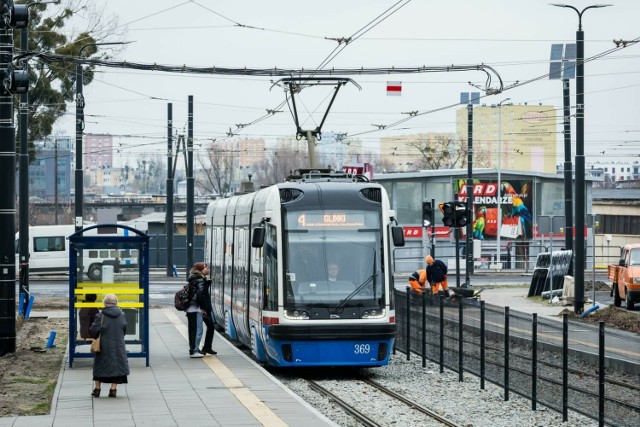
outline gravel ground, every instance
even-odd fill
[[[532,411],[530,401],[510,392],[510,401],[505,402],[502,389],[485,381],[485,390],[480,389],[479,378],[465,372],[464,382],[458,382],[458,373],[446,370],[440,375],[438,365],[428,361],[424,369],[418,356],[412,356],[411,361],[406,361],[406,356],[399,353],[391,357],[391,362],[386,368],[366,369],[362,371],[376,381],[455,422],[461,426],[472,427],[554,426],[577,427],[597,425],[596,421],[570,411],[567,423],[562,423],[562,415],[539,404],[537,411]],[[385,420],[390,418],[396,421],[391,425],[406,426],[417,426],[413,417],[404,404],[398,403],[396,407],[390,406],[386,400],[368,399],[371,395],[362,391],[361,387],[348,379],[340,381],[342,390],[339,395],[347,395],[367,406],[358,408],[369,414],[383,414]],[[341,426],[356,426],[356,422],[335,405],[309,388],[303,381],[291,376],[276,375],[282,382],[328,417]],[[363,395],[361,399],[357,399],[358,394]],[[327,378],[332,377],[328,370]]]

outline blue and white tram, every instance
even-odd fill
[[[206,215],[207,229],[207,247],[205,252],[212,276],[212,303],[217,322],[223,325],[228,336],[250,347],[257,360],[273,366],[381,366],[388,363],[396,332],[393,292],[392,247],[405,245],[401,227],[393,226],[394,219],[384,187],[343,174],[318,174],[310,174],[248,194],[217,200],[209,204]],[[329,263],[338,264],[339,272],[336,281],[326,275]]]

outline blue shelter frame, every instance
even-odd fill
[[[70,300],[69,309],[69,367],[73,367],[74,358],[94,358],[89,349],[91,340],[77,338],[79,322],[78,310],[85,308],[103,308],[102,299],[106,294],[116,294],[127,319],[127,336],[134,330],[134,339],[126,339],[128,357],[144,357],[148,367],[149,365],[149,236],[138,230],[128,226],[116,224],[99,224],[82,229],[69,236],[69,296]],[[114,275],[100,274],[101,283],[94,280],[84,280],[87,276],[83,275],[86,266],[90,268],[90,263],[94,268],[108,266],[116,272],[125,267],[137,269],[137,281],[134,273],[122,281],[114,282]],[[127,259],[127,264],[120,264],[119,253],[137,254],[136,264],[131,264],[131,258]],[[98,297],[94,303],[86,299],[86,294],[94,294]],[[102,254],[97,258],[92,258],[98,253]]]

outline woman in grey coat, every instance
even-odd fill
[[[98,314],[90,329],[91,336],[96,339],[100,334],[100,352],[96,353],[93,368],[93,379],[96,384],[91,396],[100,397],[101,383],[111,383],[109,397],[116,397],[117,391],[117,384],[127,383],[127,377],[130,373],[129,369],[125,342],[126,326],[126,321],[123,311],[117,306],[118,300],[115,294],[108,294],[103,298],[104,309]]]

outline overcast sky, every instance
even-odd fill
[[[551,44],[575,42],[579,16],[571,9],[550,6],[548,1],[501,0],[395,1],[370,0],[266,1],[96,0],[104,3],[107,14],[117,15],[125,35],[107,41],[133,41],[114,60],[171,65],[265,68],[315,69],[333,53],[338,53],[324,68],[376,68],[487,64],[494,68],[504,82],[505,92],[482,99],[482,103],[495,104],[508,97],[515,104],[523,103],[562,106],[562,82],[542,78],[548,71]],[[135,136],[114,138],[125,152],[134,146],[148,147],[148,152],[165,153],[167,102],[173,102],[175,129],[186,132],[188,95],[194,95],[195,148],[204,148],[213,140],[228,140],[227,132],[232,129],[235,138],[273,138],[295,134],[294,120],[286,105],[270,118],[238,130],[238,126],[253,122],[285,101],[284,90],[271,84],[279,78],[181,74],[101,68],[92,84],[85,88],[86,133],[104,133]],[[424,114],[457,103],[461,92],[479,91],[468,82],[485,87],[486,74],[476,71],[465,72],[397,75],[351,76],[363,89],[348,84],[341,89],[322,130],[358,135],[366,146],[376,146],[379,137],[428,132],[455,132],[455,107]],[[585,126],[587,162],[640,155],[640,107],[640,43],[610,53],[585,65]],[[583,16],[586,58],[613,50],[613,39],[633,40],[640,37],[640,2],[636,0],[617,0],[612,7],[587,10]],[[330,88],[322,86],[303,91],[298,106],[304,129],[315,128],[325,110]],[[70,115],[59,123],[55,130],[74,135],[74,106],[69,106]],[[373,132],[374,124],[388,125],[401,119],[414,110],[420,115],[394,128]],[[402,95],[394,98],[385,94],[387,81],[402,81]],[[357,37],[346,46],[326,38]],[[575,0],[571,4],[580,9],[596,3]],[[575,80],[571,82],[571,105],[575,106]],[[516,82],[535,81],[510,89]],[[494,74],[491,86],[496,89],[499,83]]]

